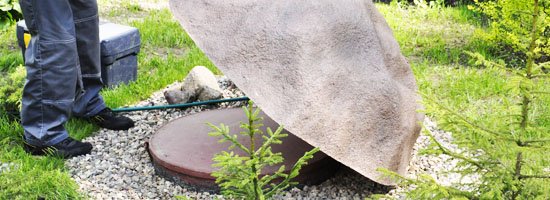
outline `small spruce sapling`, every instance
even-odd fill
[[[544,107],[549,105],[544,102],[545,96],[550,93],[544,85],[548,83],[550,62],[536,63],[537,59],[543,56],[544,39],[539,28],[542,21],[547,21],[545,13],[541,11],[541,5],[547,5],[537,0],[531,0],[530,23],[524,25],[528,30],[524,36],[530,39],[524,52],[527,56],[524,66],[518,66],[502,61],[495,62],[487,59],[479,53],[466,52],[474,59],[473,65],[483,67],[502,76],[511,76],[507,90],[508,98],[515,100],[501,99],[501,103],[509,106],[504,110],[494,110],[490,113],[479,113],[484,118],[493,119],[484,121],[479,118],[473,119],[473,113],[463,114],[443,104],[441,100],[436,100],[424,94],[426,109],[431,113],[437,115],[440,128],[454,132],[455,141],[462,149],[458,151],[447,148],[442,144],[427,130],[428,136],[432,139],[433,146],[424,152],[432,154],[445,154],[459,161],[455,171],[465,176],[476,177],[473,182],[467,181],[454,183],[450,185],[439,185],[430,175],[421,175],[415,179],[403,177],[388,170],[382,169],[383,172],[396,180],[403,186],[414,186],[407,194],[409,199],[550,199],[550,137],[549,124],[545,122],[547,114]],[[524,13],[528,11],[517,11]]]
[[[283,131],[283,127],[281,126],[273,132],[270,128],[266,129],[267,135],[261,130],[263,118],[259,116],[260,110],[253,107],[253,103],[250,101],[247,106],[242,106],[248,120],[246,123],[241,122],[240,126],[244,131],[240,132],[241,135],[249,138],[250,142],[250,146],[245,146],[237,140],[238,135],[229,133],[229,126],[222,124],[218,126],[208,123],[213,131],[209,133],[210,136],[221,137],[220,141],[221,143],[229,141],[231,144],[228,151],[223,151],[215,155],[213,161],[216,163],[212,165],[219,169],[212,173],[220,187],[222,194],[231,198],[242,199],[259,200],[268,199],[287,188],[296,184],[292,179],[299,175],[299,171],[314,155],[319,149],[315,148],[307,152],[293,165],[288,174],[284,173],[286,168],[283,164],[274,174],[261,176],[262,170],[267,166],[272,166],[282,163],[284,158],[281,153],[273,153],[270,145],[282,143],[281,139],[287,136]],[[244,152],[244,157],[231,150],[236,148],[240,151]],[[263,141],[257,141],[256,135],[261,135]]]

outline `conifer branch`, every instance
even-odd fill
[[[479,162],[462,155],[458,153],[456,153],[450,150],[445,147],[439,142],[436,140],[434,136],[430,133],[428,133],[428,135],[430,138],[438,147],[443,153],[443,154],[451,156],[451,157],[466,161],[467,162],[475,166],[480,169],[484,169],[483,165]]]
[[[476,200],[480,198],[471,192],[461,190],[451,186],[444,186],[436,183],[435,181],[425,180],[425,178],[418,178],[414,179],[405,177],[393,171],[387,169],[381,168],[379,168],[376,170],[388,176],[396,181],[400,182],[405,185],[427,186],[431,188],[435,187],[444,189],[445,190],[450,194],[454,195],[455,196],[461,196],[471,200]],[[430,177],[431,179],[431,176],[427,176]]]
[[[208,127],[209,126],[217,132],[214,132],[208,133],[212,136],[221,136],[224,138],[220,141],[222,141],[226,140],[231,142],[232,144],[233,145],[244,151],[245,153],[250,154],[250,153],[247,147],[246,147],[239,142],[238,143],[237,139],[229,134],[229,130],[227,126],[223,124],[220,125],[220,127],[216,127],[216,126],[210,123],[207,123]]]
[[[529,49],[527,53],[527,58],[526,67],[525,71],[526,73],[525,77],[529,79],[533,79],[533,68],[535,64],[535,52],[537,37],[537,26],[538,18],[540,14],[539,9],[539,0],[534,0],[534,9],[532,21],[531,37],[531,41],[529,45]],[[528,94],[522,92],[522,104],[521,102],[522,114],[520,128],[523,132],[527,132],[529,118],[530,104],[532,100]],[[523,162],[522,159],[523,159],[522,152],[518,152],[517,154],[515,170],[515,179],[519,180],[524,179],[528,177],[539,177],[537,176],[529,176],[521,175],[521,170]],[[524,185],[519,183],[517,192],[513,196],[513,200],[520,194],[518,193],[524,189]],[[518,139],[518,146],[522,144],[527,145],[528,143],[523,142]],[[534,91],[528,91],[531,93]]]
[[[524,95],[522,99],[522,116],[520,125],[521,129],[525,131],[526,127],[527,128],[529,117],[529,105],[531,101],[531,99],[526,95]]]
[[[538,75],[533,75],[532,78],[550,78],[550,74],[540,74]]]
[[[515,177],[516,179],[520,179],[521,175],[522,161],[523,157],[522,156],[522,152],[518,152],[516,159],[515,170]]]
[[[288,175],[282,182],[278,184],[265,194],[265,195],[268,199],[278,192],[288,187],[291,183],[290,181],[297,176],[302,167],[308,163],[306,162],[312,158],[313,158],[314,154],[321,150],[317,147],[305,153],[302,157],[298,159],[291,169]]]
[[[550,63],[536,63],[536,59],[543,53],[547,54],[545,43],[540,43],[536,40],[542,37],[542,29],[548,25],[541,10],[541,1],[543,5],[550,5],[549,0],[526,0],[520,4],[530,6],[532,18],[523,13],[527,12],[512,12],[521,1],[492,1],[485,3],[477,3],[481,9],[486,9],[499,15],[490,17],[499,22],[499,17],[503,17],[502,21],[509,20],[510,15],[515,16],[521,13],[521,18],[529,21],[530,27],[521,27],[522,43],[524,37],[529,44],[522,44],[516,49],[527,55],[527,59],[522,59],[523,66],[513,66],[499,60],[495,62],[478,53],[465,52],[471,57],[471,65],[492,69],[506,77],[511,76],[512,82],[506,85],[514,87],[504,89],[512,93],[510,97],[514,99],[513,111],[494,112],[506,114],[513,112],[515,115],[505,117],[495,114],[488,118],[487,122],[495,124],[482,124],[487,120],[478,120],[475,115],[460,112],[444,101],[435,101],[425,94],[421,94],[430,106],[428,110],[438,110],[434,113],[442,116],[444,121],[450,124],[442,124],[443,128],[455,128],[456,133],[465,129],[470,137],[459,137],[455,144],[462,142],[470,144],[465,152],[445,148],[431,133],[427,134],[434,143],[432,153],[445,154],[460,161],[460,165],[456,169],[462,174],[478,174],[483,183],[477,182],[471,185],[478,191],[467,189],[474,194],[468,199],[475,199],[475,195],[490,199],[530,199],[539,190],[547,190],[547,186],[530,188],[539,182],[522,181],[522,179],[546,179],[541,183],[545,184],[550,177],[547,173],[528,175],[524,175],[521,171],[526,171],[531,163],[526,159],[533,154],[538,155],[543,152],[541,156],[545,156],[546,149],[550,149],[550,138],[546,137],[548,130],[543,127],[538,127],[535,111],[536,97],[540,94],[550,94],[545,88],[540,88],[550,76],[546,71]],[[421,177],[416,180],[409,179],[401,182],[411,186],[417,186],[410,194],[418,195],[424,199],[435,197],[434,192],[441,198],[465,198],[438,184],[435,180]],[[544,20],[543,28],[536,27],[541,25]],[[527,149],[522,147],[535,148],[540,149]]]
[[[285,166],[282,164],[278,171],[270,175],[260,175],[264,171],[264,167],[280,164],[284,159],[281,152],[273,153],[270,145],[283,143],[281,139],[289,135],[282,132],[284,127],[280,126],[274,133],[270,128],[267,128],[267,137],[262,130],[262,117],[259,117],[260,110],[253,107],[253,103],[249,102],[248,106],[242,106],[248,120],[241,123],[240,127],[245,131],[240,132],[242,137],[247,137],[250,142],[248,148],[237,140],[237,134],[230,134],[228,126],[222,124],[218,127],[208,123],[213,130],[209,135],[223,138],[219,142],[232,142],[231,148],[237,147],[247,153],[242,156],[233,152],[222,151],[214,156],[214,167],[219,167],[219,170],[212,172],[212,176],[216,178],[216,183],[220,186],[222,194],[232,199],[251,199],[264,200],[289,187],[298,184],[291,180],[299,175],[299,171],[313,156],[320,149],[316,148],[307,152],[295,163],[289,174],[285,174]],[[278,184],[270,183],[278,178],[283,178],[282,182]],[[256,136],[261,136],[261,140]]]
[[[286,134],[282,134],[283,129],[284,130],[283,126],[279,126],[274,133],[268,126],[267,131],[269,137],[264,137],[264,142],[261,147],[256,150],[255,154],[258,155],[263,155],[263,154],[267,149],[269,146],[275,143],[276,144],[280,142],[280,139],[278,138],[289,136]]]
[[[550,92],[546,91],[532,91],[532,93],[539,94],[545,94],[550,95]]]
[[[530,140],[522,141],[522,145],[519,146],[526,146],[533,143],[541,143],[550,142],[550,139],[539,139],[537,140]]]
[[[424,96],[422,97],[429,100],[441,108],[445,110],[453,115],[457,117],[461,120],[474,128],[478,129],[485,132],[489,133],[493,135],[498,139],[509,141],[515,141],[514,139],[503,137],[502,136],[507,134],[496,132],[484,127],[478,125],[473,122],[466,117],[450,109],[436,101],[430,98],[426,95],[422,93],[420,93]]]
[[[496,68],[521,76],[523,76],[524,75],[506,66],[493,61],[488,60],[483,56],[478,53],[474,53],[469,51],[465,51],[466,54],[473,58],[477,60],[477,61],[475,64],[475,65],[487,67],[492,67]]]
[[[550,179],[550,175],[522,175],[518,178],[521,179],[531,179],[535,178],[540,179]]]

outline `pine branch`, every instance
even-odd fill
[[[240,149],[244,151],[246,154],[250,154],[250,151],[235,138],[230,136],[229,134],[221,134],[223,135],[225,139],[229,140],[229,141]]]
[[[521,175],[522,161],[522,152],[518,152],[517,154],[515,166],[514,175],[514,179],[516,180],[520,180]],[[517,199],[523,188],[523,184],[520,182],[518,181],[512,184],[518,189],[512,192],[512,194],[511,199],[513,200]]]
[[[546,91],[533,91],[530,93],[539,94],[543,94],[550,95],[550,92]]]
[[[456,153],[450,150],[445,147],[439,142],[436,140],[434,136],[430,133],[428,133],[428,135],[430,137],[431,141],[433,141],[445,155],[448,155],[454,158],[456,158],[467,162],[475,166],[479,169],[485,169],[483,166],[483,164],[479,162],[462,155],[458,153]]]
[[[522,152],[518,152],[516,160],[515,169],[515,177],[516,179],[520,179],[521,175],[522,161],[523,157],[522,156]]]
[[[493,131],[487,128],[478,125],[473,122],[466,117],[452,110],[432,99],[422,92],[421,94],[423,98],[427,99],[448,112],[457,117],[461,120],[474,128],[478,129],[487,133],[489,133],[493,135],[498,139],[509,141],[515,141],[515,140],[510,138],[502,137],[502,135],[506,135],[506,134]]]
[[[289,173],[287,177],[280,183],[275,186],[268,192],[264,195],[268,198],[272,197],[273,195],[289,186],[290,184],[290,180],[297,176],[300,169],[305,165],[306,165],[308,160],[312,158],[314,154],[321,150],[317,147],[307,152],[294,164]]]
[[[550,74],[540,74],[538,75],[533,75],[532,78],[550,78]]]
[[[531,40],[529,45],[529,49],[527,53],[527,59],[526,66],[525,70],[526,74],[525,76],[529,79],[533,79],[533,69],[535,65],[535,52],[537,36],[537,24],[538,18],[540,14],[539,9],[538,0],[534,0],[534,9],[531,27],[532,27],[531,32]],[[522,117],[521,120],[520,127],[523,132],[527,132],[529,118],[530,104],[532,100],[527,93],[521,93],[523,94],[521,106],[522,114],[521,112]],[[515,142],[520,146],[526,146],[527,144],[519,139]],[[519,152],[517,160],[521,161],[521,152]],[[520,174],[516,172],[516,177],[519,178]],[[529,93],[533,93],[535,91],[529,91]],[[516,164],[516,169],[519,167]]]
[[[480,66],[489,67],[494,67],[507,71],[511,73],[516,73],[518,72],[511,69],[506,66],[496,62],[488,60],[482,55],[478,53],[476,53],[469,51],[465,51],[465,54],[475,59],[476,59],[477,62],[473,64]]]
[[[550,175],[520,175],[519,179],[530,179],[534,178],[543,179],[550,179]]]
[[[521,115],[519,114],[510,114],[506,115],[502,115],[499,117],[521,117]]]
[[[236,138],[228,134],[229,130],[228,127],[223,124],[220,125],[220,127],[218,127],[210,123],[207,123],[208,125],[209,126],[215,130],[217,132],[213,132],[211,135],[215,136],[220,135],[226,140],[229,141],[234,145],[245,152],[245,153],[250,154],[250,152],[247,147],[246,147],[239,142]]]
[[[538,29],[537,25],[538,19],[540,15],[539,8],[539,2],[538,0],[534,0],[534,11],[532,14],[533,18],[532,19],[531,40],[529,45],[529,49],[527,53],[527,60],[526,67],[527,77],[530,78],[533,76],[532,71],[534,64],[535,56],[535,52],[537,37],[537,33]]]
[[[252,162],[251,169],[253,173],[252,177],[254,196],[257,200],[263,198],[263,193],[259,184],[259,180],[258,176],[261,170],[257,165],[259,163],[255,162],[256,158],[255,151],[256,151],[255,146],[256,140],[255,142],[255,137],[256,133],[260,133],[260,131],[255,127],[259,127],[254,123],[262,120],[257,117],[259,113],[259,109],[253,109],[253,104],[250,100],[248,107],[243,107],[247,116],[248,120],[248,124],[246,126],[250,140],[250,144],[248,154]],[[261,155],[258,159],[258,162],[262,162]]]
[[[550,150],[550,146],[548,145],[529,145],[525,146],[522,147],[524,147],[532,149],[545,150]]]
[[[525,131],[527,127],[529,118],[529,104],[531,103],[531,99],[526,95],[524,95],[522,99],[522,116],[520,125],[521,129]]]
[[[267,130],[269,136],[270,136],[266,141],[264,138],[264,142],[262,145],[255,153],[257,155],[262,155],[267,149],[267,147],[271,146],[271,145],[279,140],[279,138],[285,137],[288,135],[286,134],[281,134],[284,129],[283,126],[279,126],[275,132],[272,132],[272,131],[268,126]]]
[[[428,180],[419,178],[413,179],[405,177],[393,171],[383,168],[379,168],[376,170],[388,176],[396,181],[400,182],[405,185],[409,186],[411,185],[420,186],[423,184],[429,186],[430,190],[434,189],[434,187],[441,188],[445,190],[450,194],[454,196],[461,196],[471,200],[475,200],[480,199],[474,194],[470,192],[461,190],[457,188],[450,186],[444,186],[440,184],[438,184],[434,181],[432,180]],[[431,176],[427,175],[427,176],[431,178]]]
[[[541,143],[550,142],[550,139],[540,139],[536,140],[532,140],[522,141],[522,145],[525,146],[526,146],[532,143]]]
[[[285,169],[285,165],[281,165],[281,166],[277,172],[271,175],[267,175],[261,178],[260,181],[262,185],[267,185],[273,181],[274,180],[278,178],[286,178],[287,175],[283,173]],[[264,189],[264,193],[265,192],[269,191],[270,188],[268,188]]]

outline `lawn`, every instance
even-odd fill
[[[205,66],[218,74],[219,72],[197,47],[172,17],[168,9],[145,9],[140,6],[129,1],[115,2],[99,1],[102,18],[112,22],[133,26],[139,28],[142,39],[142,48],[138,58],[138,78],[135,82],[100,92],[109,106],[114,108],[133,104],[147,98],[154,92],[178,80],[182,80],[192,67],[199,65]],[[63,199],[84,198],[86,197],[78,192],[78,187],[67,172],[62,159],[51,157],[41,157],[31,156],[25,153],[22,148],[22,127],[9,116],[0,116],[0,163],[14,163],[16,166],[0,175],[0,199],[34,199],[41,197],[48,199]],[[14,72],[23,61],[15,36],[15,26],[4,32],[0,32],[0,72],[7,74]],[[73,138],[82,139],[94,133],[98,128],[83,120],[73,119],[65,126]],[[105,9],[102,5],[109,8]]]
[[[473,113],[474,120],[483,121],[491,121],[485,115],[479,114],[496,109],[506,109],[507,104],[502,104],[513,98],[507,95],[507,89],[503,86],[511,79],[490,69],[469,66],[469,58],[464,54],[465,50],[479,52],[490,57],[487,45],[474,37],[474,32],[484,30],[478,16],[464,6],[449,8],[406,8],[396,5],[376,4],[386,18],[401,46],[402,52],[409,60],[422,94],[463,113]],[[142,39],[142,50],[138,58],[138,78],[135,82],[112,89],[106,89],[101,92],[107,104],[113,108],[131,105],[147,98],[153,93],[178,80],[182,80],[191,68],[197,65],[203,65],[219,74],[216,68],[186,34],[165,7],[166,0],[131,1],[125,0],[113,1],[99,0],[101,18],[114,22],[133,26],[139,28]],[[5,115],[0,117],[0,163],[14,163],[10,170],[0,173],[0,199],[34,199],[41,197],[48,199],[78,199],[87,197],[78,191],[78,185],[72,180],[65,167],[63,160],[52,157],[37,157],[26,154],[21,147],[23,142],[21,138],[22,128],[15,119]],[[15,72],[22,63],[21,52],[17,47],[14,26],[6,31],[0,33],[0,72],[2,77]],[[535,99],[533,113],[538,118],[536,123],[550,131],[550,98],[548,94],[543,98]],[[83,120],[73,119],[66,126],[73,138],[81,139],[89,136],[99,129]],[[540,82],[536,87],[544,88],[549,82]],[[426,113],[429,117],[437,119],[433,113]]]

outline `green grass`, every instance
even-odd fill
[[[498,149],[503,151],[489,152],[493,157],[506,164],[508,171],[514,171],[516,154],[511,143],[493,139],[464,126],[458,126],[459,119],[454,115],[450,118],[444,107],[462,116],[466,116],[473,124],[481,125],[486,129],[502,133],[514,134],[513,128],[519,121],[518,115],[522,113],[519,105],[521,98],[517,95],[513,95],[512,89],[517,87],[514,76],[496,69],[470,66],[468,57],[464,55],[464,51],[478,52],[490,59],[498,57],[490,54],[493,45],[484,43],[482,38],[477,38],[477,32],[485,30],[481,23],[470,22],[477,17],[464,8],[452,8],[419,10],[415,8],[397,8],[393,6],[377,5],[383,12],[401,45],[403,52],[409,59],[418,84],[420,93],[425,97],[423,102],[427,116],[438,123],[440,128],[451,128],[455,143],[462,147],[472,150]],[[536,127],[526,132],[516,133],[523,140],[538,138],[550,138],[550,95],[540,95],[531,102],[530,119],[531,127]],[[526,163],[521,173],[528,174],[548,174],[541,169],[549,167],[550,159],[550,153],[542,149],[533,149],[523,148]],[[527,190],[543,192],[548,190],[550,179],[533,179],[525,181]],[[537,81],[533,86],[535,91],[548,91],[549,79]],[[538,197],[549,197],[547,193]],[[503,180],[507,177],[499,177],[497,179]]]
[[[464,113],[472,113],[476,120],[485,120],[483,113],[496,109],[506,109],[510,105],[516,103],[508,94],[505,84],[510,78],[488,69],[468,67],[468,59],[462,51],[466,50],[475,51],[489,56],[486,44],[475,38],[475,31],[484,31],[476,15],[464,7],[433,9],[420,9],[394,5],[377,4],[378,8],[383,14],[392,28],[404,54],[409,60],[419,86],[420,92]],[[220,73],[180,27],[168,10],[145,10],[133,1],[123,0],[120,4],[102,13],[116,22],[131,25],[139,28],[142,38],[142,50],[138,58],[138,79],[134,82],[101,92],[107,104],[113,108],[131,105],[147,98],[153,93],[178,80],[182,80],[191,68],[197,65],[204,65],[216,73]],[[21,167],[0,174],[0,199],[35,199],[40,196],[49,199],[76,199],[85,197],[78,193],[78,187],[67,172],[61,159],[50,157],[36,157],[25,154],[22,149],[21,128],[18,123],[0,115],[0,162],[11,162]],[[15,31],[0,32],[0,72],[9,72],[22,63],[20,52],[16,47]],[[538,119],[535,123],[545,127],[550,127],[550,98],[546,96],[535,100],[533,113]],[[66,126],[73,137],[80,139],[90,136],[98,128],[84,121],[73,119]],[[542,82],[536,86],[542,89],[550,83]],[[115,21],[123,18],[128,21]],[[132,20],[125,17],[131,16]],[[435,118],[431,113],[426,113]]]
[[[421,63],[413,63],[413,68],[420,88],[420,92],[427,96],[430,100],[425,102],[425,104],[434,104],[429,102],[433,100],[445,105],[454,110],[464,115],[472,117],[476,121],[484,123],[493,122],[498,122],[504,120],[513,121],[510,115],[520,113],[519,109],[516,105],[520,102],[518,96],[510,96],[510,89],[507,84],[512,81],[512,77],[504,75],[500,72],[494,70],[488,69],[473,68],[461,66],[436,65],[426,62]],[[535,124],[546,129],[550,134],[550,110],[548,106],[550,103],[550,95],[543,95],[533,101],[533,109],[531,115],[536,119]],[[545,90],[550,83],[547,79],[546,81],[539,81],[535,88],[540,91]],[[490,115],[486,113],[496,113],[496,109],[505,115],[500,116]]]
[[[143,20],[136,20],[130,24],[139,27],[142,37],[142,50],[138,58],[138,80],[127,85],[122,85],[113,89],[103,90],[101,93],[109,106],[116,107],[133,104],[149,97],[152,93],[161,89],[174,82],[184,78],[192,67],[202,65],[219,74],[216,68],[194,44],[173,18],[168,10],[150,11]],[[41,197],[48,199],[78,199],[86,197],[79,193],[77,184],[71,179],[61,159],[53,157],[41,157],[31,156],[25,153],[22,148],[22,129],[18,122],[4,116],[0,118],[0,163],[14,163],[19,167],[0,174],[0,199],[34,199]],[[14,49],[15,39],[12,31],[0,34],[0,52],[6,52],[7,57],[1,56],[0,65],[7,70],[19,65],[22,61],[19,49]],[[89,136],[99,129],[83,120],[73,119],[65,125],[73,138],[81,139]]]
[[[153,49],[148,49],[146,50],[157,51],[154,49],[161,48],[181,48],[190,47],[195,45],[193,41],[189,37],[186,32],[184,32],[178,22],[174,20],[172,15],[169,10],[155,10],[150,12],[148,17],[143,20],[137,21],[132,22],[131,25],[139,29],[142,36],[143,46],[147,48],[155,48]]]
[[[123,6],[130,12],[134,13],[138,13],[142,11],[144,10],[140,7],[140,5],[132,3],[124,3]]]
[[[429,60],[435,63],[442,64],[465,63],[466,59],[463,52],[465,50],[475,51],[487,55],[487,48],[485,44],[479,40],[472,39],[475,31],[481,31],[480,25],[477,21],[476,14],[469,10],[465,6],[457,7],[452,7],[419,9],[413,6],[401,6],[394,2],[390,5],[382,4],[376,4],[379,10],[385,17],[402,49],[403,54],[410,59],[418,59]]]
[[[394,31],[395,36],[401,46],[402,51],[409,59],[421,93],[460,112],[467,113],[472,113],[472,116],[477,116],[476,120],[492,121],[482,113],[489,113],[493,110],[507,110],[510,114],[518,110],[513,110],[514,106],[518,101],[516,96],[509,96],[510,88],[506,86],[513,78],[491,69],[474,67],[468,65],[470,58],[464,55],[464,51],[480,52],[489,58],[493,57],[489,53],[487,45],[483,44],[482,40],[475,37],[475,32],[485,30],[477,16],[465,7],[433,9],[418,9],[414,7],[400,7],[396,5],[376,4]],[[537,99],[533,103],[533,116],[537,119],[536,124],[546,128],[550,133],[550,110],[547,105],[550,105],[550,98],[548,94]],[[550,83],[546,80],[540,82],[536,85],[537,91],[544,91]]]
[[[132,16],[137,16],[135,15],[141,16],[145,14],[145,10],[140,6],[138,2],[135,1],[125,0],[110,1],[104,0],[98,0],[99,8],[101,9],[107,7],[108,7],[108,11],[104,13],[100,13],[101,18],[108,18],[121,17],[128,18]]]
[[[470,58],[464,55],[464,51],[479,52],[489,58],[494,58],[489,53],[489,45],[483,43],[474,33],[485,30],[477,16],[465,7],[433,9],[419,9],[412,7],[394,5],[376,4],[394,31],[395,36],[401,46],[402,51],[409,59],[421,93],[431,100],[427,100],[423,103],[430,107],[436,102],[447,106],[451,109],[467,116],[471,116],[475,122],[489,123],[489,128],[496,128],[498,123],[491,124],[488,122],[498,122],[504,120],[511,121],[515,120],[510,115],[519,114],[518,106],[519,100],[518,96],[510,96],[510,90],[509,83],[513,81],[513,77],[493,69],[474,67],[468,65]],[[544,133],[550,133],[550,95],[543,95],[533,101],[532,117],[537,120],[532,123],[542,128]],[[537,91],[546,91],[550,80],[544,80],[535,85]],[[489,115],[486,113],[496,113],[496,109],[502,112],[502,116]],[[428,111],[427,115],[436,119],[438,118]]]
[[[105,90],[101,93],[110,107],[118,107],[128,105],[147,98],[154,92],[159,90],[172,83],[181,80],[194,66],[201,65],[207,67],[215,73],[219,75],[219,71],[194,43],[173,18],[168,10],[162,10],[158,11],[152,11],[148,17],[141,21],[136,21],[131,24],[138,28],[142,36],[142,51],[139,56],[138,80],[128,85],[122,85],[111,90]],[[182,51],[186,53],[183,56],[178,54]]]
[[[21,126],[15,121],[7,118],[7,116],[0,116],[0,163],[13,163],[17,166],[11,168],[9,172],[0,173],[0,199],[36,199],[40,197],[48,199],[69,199],[82,198],[83,196],[77,192],[78,187],[66,171],[63,160],[55,157],[36,157],[27,155],[22,148],[23,141],[21,136],[22,132]]]
[[[14,70],[18,66],[24,62],[22,58],[20,49],[18,48],[15,30],[15,24],[13,26],[4,31],[0,31],[0,72],[10,72]]]

